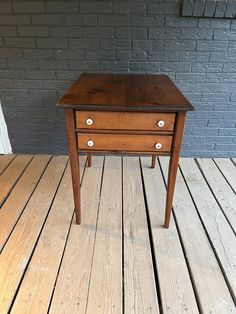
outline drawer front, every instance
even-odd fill
[[[172,136],[146,135],[138,135],[104,134],[93,134],[77,133],[78,149],[84,150],[101,151],[120,151],[151,152],[170,152],[171,148],[172,140]]]
[[[116,112],[107,112],[85,111],[76,111],[76,127],[79,129],[98,129],[103,130],[107,129],[112,130],[141,130],[164,131],[173,131],[174,127],[175,118],[175,114],[171,113],[138,113]]]

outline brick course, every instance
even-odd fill
[[[236,21],[225,19],[197,18],[178,17],[179,4],[177,0],[166,0],[158,3],[153,0],[126,1],[75,1],[25,1],[20,0],[0,2],[0,95],[14,152],[19,153],[65,153],[67,149],[63,112],[55,106],[57,100],[74,80],[84,71],[90,72],[143,73],[164,73],[169,75],[195,107],[196,111],[188,115],[182,152],[183,156],[203,157],[210,156],[236,157]]]

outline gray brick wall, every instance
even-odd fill
[[[0,2],[0,95],[14,151],[18,153],[66,153],[66,141],[63,111],[55,107],[56,100],[83,71],[96,71],[124,73],[163,73],[168,74],[196,108],[196,112],[188,114],[182,153],[185,156],[236,156],[236,20],[197,18],[184,18],[178,16],[179,7],[178,0],[164,0],[157,3],[153,0],[122,1],[117,0],[111,1],[34,1],[28,2],[19,0],[14,2],[5,0]]]

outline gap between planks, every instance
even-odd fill
[[[53,157],[48,166],[33,195],[32,196],[25,209],[5,246],[0,256],[0,289],[1,293],[0,298],[0,313],[6,313],[10,308],[15,296],[15,294],[22,279],[34,249],[36,243],[48,214],[50,207],[55,195],[67,162],[68,157],[59,156],[61,157]]]
[[[197,213],[198,214],[207,236],[220,268],[228,286],[229,291],[235,303],[236,279],[235,263],[236,259],[236,239],[234,234],[215,198],[211,191],[195,161],[192,159],[186,158],[180,160],[180,169],[191,197],[196,207]],[[218,285],[214,285],[215,288]]]
[[[39,313],[47,313],[56,279],[67,240],[67,238],[71,225],[74,208],[71,180],[70,167],[68,163],[56,195],[46,222],[36,246],[32,257],[30,261],[30,266],[25,275],[19,289],[19,290],[10,313],[20,313],[24,312]],[[81,157],[81,179],[85,162],[85,158]]]

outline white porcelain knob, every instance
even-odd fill
[[[90,139],[87,143],[88,146],[90,147],[94,146],[94,142],[91,140]]]
[[[92,125],[93,123],[93,119],[89,118],[86,120],[86,124],[88,125]]]
[[[162,120],[160,120],[159,122],[158,120],[158,125],[159,127],[163,127],[165,124],[166,123]]]
[[[155,146],[155,148],[159,150],[160,149],[162,148],[162,144],[160,143],[156,143]]]

